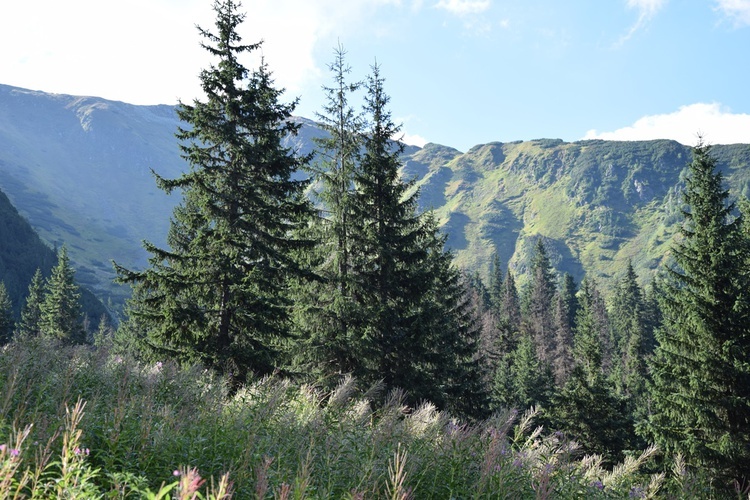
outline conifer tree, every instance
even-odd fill
[[[6,288],[4,282],[0,281],[0,345],[4,345],[8,343],[12,340],[15,326],[11,301]]]
[[[418,325],[418,304],[429,289],[428,271],[423,264],[427,263],[428,248],[424,246],[426,234],[417,211],[416,193],[406,196],[408,185],[402,182],[398,172],[401,162],[399,158],[403,146],[392,141],[400,129],[392,121],[387,106],[389,98],[385,93],[379,67],[375,65],[366,85],[367,93],[365,109],[371,122],[365,141],[365,149],[355,180],[356,191],[352,195],[353,220],[352,249],[352,261],[356,279],[357,310],[360,316],[359,334],[355,342],[361,342],[365,350],[363,358],[362,374],[370,383],[382,378],[388,387],[404,386],[408,381],[410,387],[426,387],[429,383],[428,376],[420,364],[406,360],[429,348],[426,338],[413,325]]]
[[[393,123],[387,107],[389,99],[383,88],[384,81],[377,63],[366,83],[366,112],[371,121],[364,143],[364,152],[355,176],[355,190],[352,196],[352,286],[357,308],[355,345],[361,345],[360,366],[354,373],[367,382],[383,381],[387,387],[407,387],[413,402],[428,398],[440,407],[452,407],[464,412],[481,397],[479,364],[475,356],[479,332],[467,308],[466,295],[457,270],[452,267],[452,255],[444,250],[445,238],[439,234],[436,222],[431,215],[421,216],[417,213],[417,192],[409,193],[410,185],[402,181],[399,174],[403,145],[393,141],[400,128]],[[462,391],[461,386],[471,389]]]
[[[655,441],[667,454],[682,453],[690,464],[701,469],[726,484],[735,479],[745,485],[750,478],[747,466],[750,462],[750,333],[750,279],[747,262],[748,242],[742,233],[742,217],[735,217],[714,158],[710,155],[710,147],[701,143],[693,149],[693,159],[685,182],[682,236],[673,246],[675,265],[668,268],[662,299],[663,324],[657,331],[657,346],[651,363],[652,381],[649,386],[651,413],[644,427],[647,437]]]
[[[147,270],[136,272],[117,267],[120,279],[137,287],[130,313],[147,335],[143,342],[156,352],[170,354],[182,360],[199,360],[231,376],[235,383],[241,383],[248,373],[270,373],[279,362],[279,356],[289,345],[289,302],[286,293],[289,277],[301,271],[292,256],[307,243],[291,235],[305,223],[311,207],[302,192],[307,182],[291,178],[306,162],[281,144],[285,137],[299,129],[290,118],[295,105],[278,102],[282,91],[275,88],[265,61],[250,72],[240,61],[243,55],[259,50],[261,44],[242,45],[238,28],[244,19],[235,0],[217,0],[213,6],[216,14],[215,31],[200,29],[204,47],[217,61],[199,74],[206,100],[179,104],[178,115],[185,125],[178,130],[183,156],[191,166],[188,172],[173,180],[157,176],[157,185],[166,192],[181,191],[184,199],[174,212],[168,240],[169,251],[146,243],[146,248],[152,255]]]
[[[510,268],[508,268],[502,283],[503,283],[502,293],[499,308],[499,315],[502,321],[506,323],[509,330],[513,332],[518,332],[521,327],[521,310],[519,297],[514,276]]]
[[[296,292],[300,294],[296,311],[296,323],[301,340],[297,350],[297,364],[320,380],[322,376],[352,372],[356,364],[356,341],[350,329],[354,314],[354,305],[351,293],[351,271],[350,242],[352,210],[351,203],[354,177],[362,144],[362,119],[350,104],[350,97],[360,86],[360,82],[349,82],[348,76],[351,71],[345,60],[346,52],[339,44],[334,52],[334,61],[329,66],[334,82],[332,86],[323,88],[326,98],[322,113],[317,114],[318,122],[327,135],[315,140],[318,160],[309,169],[318,188],[314,194],[321,205],[320,216],[310,230],[318,243],[314,251],[307,253],[318,279],[302,282]]]
[[[546,406],[554,392],[554,377],[549,365],[542,362],[538,359],[537,350],[529,334],[521,333],[516,348],[508,358],[508,367],[501,366],[496,375],[493,391],[493,400],[497,407],[523,409],[539,405]]]
[[[562,386],[572,368],[573,331],[575,324],[574,319],[578,309],[578,302],[576,296],[576,285],[572,276],[566,272],[563,278],[562,287],[555,297],[553,319],[555,331],[555,352],[553,360],[553,371],[558,385]]]
[[[574,367],[562,390],[553,397],[547,413],[553,428],[564,431],[581,445],[587,453],[601,454],[610,463],[621,459],[634,431],[633,424],[624,401],[614,393],[614,388],[605,375],[603,363],[606,349],[604,344],[609,340],[608,325],[602,314],[603,301],[593,281],[584,278],[581,287],[580,298],[576,321],[574,348]]]
[[[504,287],[504,281],[502,267],[499,256],[496,252],[493,257],[490,269],[489,284],[489,294],[491,307],[496,311],[500,310],[502,302]]]
[[[543,363],[551,366],[554,358],[556,349],[555,334],[553,322],[553,301],[556,289],[554,273],[545,247],[542,238],[538,238],[532,260],[530,272],[530,279],[525,299],[525,318],[524,327],[530,334],[536,347],[539,360]]]
[[[21,320],[18,326],[18,331],[19,335],[26,338],[36,336],[40,333],[41,315],[41,307],[44,300],[44,280],[40,269],[37,268],[29,285],[28,293],[23,307],[21,311]]]
[[[79,288],[75,281],[74,272],[68,256],[66,247],[62,246],[58,252],[58,261],[46,283],[45,288],[44,299],[40,308],[41,313],[39,328],[43,335],[68,343],[83,343],[85,339],[85,334],[82,323],[80,301],[80,293]]]
[[[635,409],[640,404],[640,398],[644,393],[647,374],[646,359],[651,353],[649,347],[653,345],[652,332],[648,323],[648,316],[644,294],[637,282],[637,278],[631,262],[628,262],[626,273],[617,284],[612,301],[610,318],[612,327],[613,346],[617,355],[613,358],[613,377],[618,393],[630,397]]]

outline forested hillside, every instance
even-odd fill
[[[40,238],[25,219],[21,217],[6,195],[0,191],[0,280],[4,283],[11,301],[14,314],[16,318],[20,318],[20,313],[29,289],[30,284],[37,269],[41,270],[43,277],[49,276],[52,269],[57,260],[55,251],[43,243]],[[102,316],[109,314],[99,299],[85,287],[81,292],[81,303],[83,307],[83,313],[96,325]]]
[[[532,251],[539,237],[544,240],[555,268],[561,273],[569,273],[579,281],[586,275],[600,278],[606,287],[630,260],[644,285],[649,282],[658,268],[669,258],[669,248],[681,218],[681,193],[684,188],[684,175],[691,156],[690,149],[673,141],[628,142],[590,141],[567,143],[557,140],[536,141],[479,145],[464,153],[439,145],[429,144],[406,159],[404,175],[416,179],[420,190],[420,204],[423,209],[434,208],[448,237],[448,245],[456,251],[457,263],[465,268],[478,270],[486,277],[495,252],[525,283]],[[750,145],[718,145],[711,149],[733,197],[750,193]]]
[[[477,145],[466,153],[432,143],[422,148],[407,146],[402,154],[403,177],[415,180],[420,190],[419,205],[424,210],[433,208],[461,267],[478,271],[486,280],[494,252],[513,268],[522,283],[526,281],[528,263],[537,237],[544,237],[556,268],[580,280],[586,272],[602,278],[612,277],[630,258],[643,285],[666,257],[679,217],[679,194],[683,188],[682,175],[690,157],[690,148],[672,141],[625,142],[587,141],[572,143],[545,139],[534,141]],[[137,106],[95,98],[48,94],[0,85],[0,186],[49,245],[68,243],[80,282],[121,304],[129,291],[112,285],[111,259],[132,267],[144,267],[147,255],[139,244],[144,239],[164,245],[171,211],[179,201],[178,191],[170,196],[157,189],[151,170],[167,178],[186,171],[175,135],[179,122],[172,106]],[[750,145],[718,145],[712,150],[734,196],[748,192]],[[315,150],[314,138],[324,134],[320,124],[301,118],[293,119],[302,126],[296,136],[287,136],[284,143],[304,155]]]
[[[314,122],[293,117],[297,101],[285,101],[264,58],[255,58],[263,42],[243,44],[238,29],[246,17],[235,0],[216,0],[214,28],[200,28],[201,45],[216,60],[198,74],[205,97],[167,109],[2,88],[0,168],[12,198],[57,248],[48,250],[0,192],[0,271],[10,290],[0,287],[0,497],[165,498],[229,497],[250,498],[720,498],[750,494],[750,199],[750,145],[686,147],[671,141],[623,142],[542,140],[479,145],[465,153],[434,144],[412,149],[394,140],[402,131],[391,114],[386,82],[377,63],[363,81],[352,81],[344,47],[335,48],[323,105]],[[119,300],[129,295],[117,327],[86,328],[69,249],[78,261],[78,279]],[[38,103],[57,124],[29,119]],[[120,290],[105,285],[111,258]],[[208,488],[199,474],[223,477]]]

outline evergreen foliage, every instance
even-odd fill
[[[4,283],[0,280],[0,345],[4,345],[10,342],[13,337],[15,326],[12,304]]]
[[[379,66],[375,65],[366,83],[365,112],[370,120],[359,165],[354,172],[353,189],[350,195],[351,219],[348,250],[351,266],[348,283],[354,314],[345,334],[354,375],[369,384],[381,382],[388,388],[407,387],[411,402],[428,399],[440,407],[449,407],[466,414],[480,415],[485,407],[477,351],[480,333],[467,298],[467,290],[458,271],[452,265],[452,255],[444,249],[445,239],[439,232],[436,221],[429,214],[419,215],[417,211],[417,192],[409,193],[410,185],[400,179],[402,144],[393,141],[400,128],[393,123],[387,107],[389,98],[385,92]]]
[[[673,247],[675,262],[663,284],[662,312],[663,323],[656,333],[657,346],[651,365],[653,380],[649,385],[651,412],[642,430],[669,455],[679,453],[692,465],[708,472],[711,476],[728,483],[734,478],[746,485],[750,455],[750,298],[747,293],[750,285],[747,261],[748,241],[742,234],[742,218],[733,215],[734,206],[730,202],[709,146],[699,144],[694,150],[684,193],[685,204],[682,237]]]
[[[362,119],[350,104],[351,95],[360,87],[360,82],[350,83],[347,78],[352,69],[346,64],[344,48],[340,45],[335,49],[334,60],[329,66],[334,82],[333,86],[323,88],[327,99],[322,113],[317,114],[320,126],[328,135],[316,139],[316,161],[310,168],[316,188],[314,195],[321,205],[321,214],[309,231],[318,244],[306,256],[318,279],[303,281],[297,289],[299,296],[296,322],[301,340],[296,358],[302,369],[318,378],[328,375],[354,372],[357,364],[356,340],[353,336],[352,324],[354,320],[355,308],[351,290],[351,249],[352,189],[362,143]]]
[[[617,284],[611,303],[610,312],[610,318],[612,329],[613,346],[616,352],[613,362],[612,376],[619,394],[630,396],[633,411],[643,408],[640,404],[645,391],[645,384],[647,376],[647,370],[646,359],[651,355],[653,346],[653,332],[650,324],[645,295],[638,283],[632,263],[629,262],[625,274]]]
[[[548,254],[542,238],[538,238],[532,259],[530,271],[530,280],[524,302],[525,318],[524,329],[531,335],[537,350],[537,356],[541,362],[551,366],[554,360],[556,348],[555,341],[555,331],[553,321],[553,301],[556,289],[556,280]]]
[[[562,386],[570,373],[573,365],[572,351],[573,347],[573,332],[575,325],[575,319],[578,309],[578,301],[576,297],[576,291],[577,287],[573,278],[570,274],[566,273],[563,278],[562,285],[555,297],[554,304],[553,320],[555,331],[555,351],[553,361],[553,370],[555,374],[557,385]]]
[[[603,364],[609,324],[607,316],[602,314],[603,301],[594,282],[585,278],[581,286],[575,331],[574,358],[575,362],[573,370],[560,392],[554,395],[548,412],[553,428],[562,430],[579,443],[587,453],[596,453],[603,456],[610,462],[621,459],[630,437],[634,435],[634,427],[624,399],[617,396],[612,385],[606,376]]]
[[[242,45],[238,29],[244,18],[234,0],[215,1],[216,22],[214,32],[199,28],[204,48],[219,61],[199,74],[206,100],[180,105],[177,113],[185,125],[178,133],[184,158],[190,163],[190,171],[175,179],[156,178],[160,188],[168,192],[179,189],[184,201],[175,209],[168,239],[169,251],[146,243],[146,248],[152,255],[148,269],[138,273],[117,266],[121,281],[133,283],[137,289],[130,312],[135,318],[135,330],[145,330],[145,345],[157,352],[167,352],[183,360],[199,360],[226,373],[241,383],[249,372],[270,373],[280,362],[280,354],[288,348],[289,324],[288,277],[301,274],[293,254],[308,243],[291,235],[305,223],[311,208],[303,193],[306,182],[291,178],[304,164],[307,158],[299,158],[281,144],[285,136],[298,130],[290,118],[295,104],[279,104],[280,90],[275,89],[265,62],[251,72],[239,62],[242,55],[258,50],[261,44]]]
[[[18,333],[23,337],[33,337],[38,335],[40,331],[41,317],[41,309],[44,298],[44,280],[40,269],[38,267],[29,285],[27,297],[21,312],[21,320],[18,326]]]
[[[39,331],[45,336],[67,343],[77,344],[86,342],[86,333],[83,329],[81,307],[79,302],[81,294],[74,276],[74,271],[70,263],[66,247],[62,246],[58,252],[58,262],[46,282],[44,296],[40,306]]]

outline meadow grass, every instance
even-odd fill
[[[609,471],[603,467],[601,457],[579,455],[576,443],[534,425],[535,411],[500,413],[485,421],[465,424],[425,403],[416,408],[407,407],[401,390],[382,395],[380,387],[361,389],[351,377],[344,377],[334,391],[324,393],[314,387],[276,378],[257,379],[230,397],[224,380],[199,367],[183,368],[169,362],[142,364],[105,347],[67,347],[37,338],[4,346],[0,354],[0,498],[177,498],[181,499],[264,498],[292,499],[357,498],[419,499],[424,498],[646,498],[707,492],[682,469],[665,479],[665,473],[645,474],[657,451],[652,448],[636,454]],[[372,401],[385,401],[376,408]]]

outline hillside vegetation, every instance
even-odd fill
[[[465,153],[432,143],[407,156],[403,172],[405,177],[416,179],[422,208],[436,211],[448,236],[448,246],[455,250],[457,264],[466,269],[479,271],[486,279],[495,252],[524,282],[535,242],[540,237],[544,240],[554,266],[560,274],[569,273],[579,282],[585,275],[600,278],[606,286],[631,259],[643,285],[649,282],[658,268],[669,258],[669,246],[681,220],[681,193],[684,188],[683,177],[691,157],[690,148],[668,140],[636,142],[586,141],[571,143],[547,139],[534,141],[478,145]],[[718,145],[711,149],[733,195],[746,195],[750,187],[750,145]]]
[[[614,276],[629,258],[645,284],[665,258],[680,215],[681,177],[690,158],[689,148],[672,141],[623,142],[589,141],[566,143],[559,140],[542,139],[531,141],[477,145],[466,153],[438,144],[406,148],[402,156],[404,178],[417,180],[421,209],[434,208],[459,265],[486,278],[495,251],[524,280],[535,238],[542,236],[548,244],[556,268],[580,280],[587,271],[598,277]],[[172,211],[181,196],[176,192],[170,196],[156,188],[151,170],[165,177],[175,177],[187,169],[174,135],[180,123],[172,106],[138,106],[96,98],[49,94],[0,85],[0,186],[48,245],[68,244],[81,283],[121,304],[130,291],[112,284],[111,259],[133,268],[144,267],[147,255],[140,243],[145,239],[163,246]],[[733,194],[748,194],[750,145],[716,145],[713,152]],[[295,117],[302,126],[297,136],[287,137],[287,145],[304,155],[314,151],[314,138],[325,134],[317,123]]]

